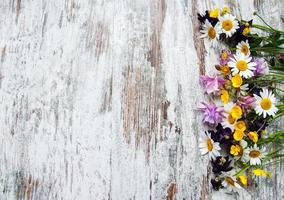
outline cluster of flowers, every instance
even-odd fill
[[[250,49],[250,34],[252,22],[242,22],[238,20],[230,12],[230,8],[226,7],[221,10],[217,9],[206,11],[205,15],[198,16],[202,24],[201,31],[202,37],[208,39],[214,46],[220,40],[233,40],[236,44],[234,48],[230,50],[224,48],[220,53],[219,60],[219,64],[215,66],[217,70],[216,75],[205,75],[201,76],[200,81],[211,102],[203,102],[199,109],[203,115],[203,123],[209,127],[209,130],[202,134],[199,140],[199,147],[202,155],[209,154],[210,160],[214,176],[211,180],[211,184],[216,191],[222,188],[226,188],[235,189],[248,187],[251,183],[254,176],[264,176],[268,177],[272,174],[264,170],[263,166],[268,154],[261,140],[267,136],[267,127],[278,111],[276,98],[271,84],[259,84],[256,80],[260,77],[267,75],[269,72],[268,64],[264,58],[256,56],[252,56]],[[248,173],[254,175],[248,177]]]

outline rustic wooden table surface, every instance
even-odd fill
[[[196,107],[205,97],[199,83],[199,75],[212,72],[217,61],[217,49],[210,48],[208,44],[199,38],[197,12],[224,4],[232,7],[235,15],[249,20],[256,9],[269,23],[278,28],[283,27],[284,7],[284,0],[232,0],[228,1],[198,0],[1,0],[0,7],[0,200],[99,200],[104,199],[123,200],[224,199],[258,199],[269,200],[284,199],[284,188],[283,165],[270,168],[275,173],[271,180],[259,179],[259,184],[255,191],[242,191],[237,194],[212,191],[209,182],[210,177],[207,158],[200,155],[197,145],[197,137],[202,130],[201,117],[196,111]]]

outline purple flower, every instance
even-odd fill
[[[213,166],[212,171],[216,174],[220,174],[223,170],[223,172],[227,172],[233,169],[233,167],[231,165],[232,160],[229,159],[229,156],[223,157],[225,156],[217,156],[215,160],[211,160],[212,168]]]
[[[221,87],[223,87],[226,81],[222,78],[215,76],[211,77],[211,76],[204,75],[200,77],[201,84],[202,84],[205,89],[207,94],[215,93],[218,92]]]
[[[211,137],[214,142],[219,142],[219,143],[221,147],[224,151],[229,153],[230,152],[230,148],[233,143],[234,137],[233,139],[233,134],[231,129],[227,127],[228,128],[222,128],[224,127],[220,124],[218,124],[216,128],[216,131],[211,130],[210,133],[211,133]]]
[[[256,64],[254,72],[255,77],[256,76],[268,74],[269,70],[269,68],[267,64],[267,63],[264,58],[255,58],[254,61]]]
[[[247,110],[252,109],[255,105],[255,98],[251,96],[241,96],[239,98],[238,97],[239,103],[243,110]]]
[[[199,110],[203,112],[203,123],[206,123],[212,126],[214,126],[216,125],[222,121],[224,117],[223,113],[223,109],[219,107],[218,107],[213,103],[205,103],[203,102],[199,109]]]
[[[228,63],[230,59],[232,54],[230,50],[227,50],[225,49],[221,51],[219,59],[220,65],[223,66],[227,65],[227,63]]]

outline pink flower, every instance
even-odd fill
[[[227,50],[225,49],[221,51],[219,58],[220,65],[223,66],[227,65],[227,64],[230,60],[232,54],[230,50]]]
[[[200,111],[203,112],[203,123],[206,123],[212,126],[216,126],[219,123],[221,123],[224,117],[223,113],[223,109],[221,107],[217,107],[214,103],[207,103],[203,102],[201,106],[199,108]]]
[[[269,70],[269,68],[267,64],[267,63],[264,58],[255,58],[254,61],[256,64],[254,72],[255,77],[256,76],[268,74]]]
[[[251,96],[242,96],[238,98],[239,102],[239,104],[242,108],[244,110],[249,110],[253,108],[254,108],[255,104],[255,98]]]
[[[212,76],[210,76],[204,75],[200,77],[200,80],[202,85],[205,89],[207,94],[215,93],[219,91],[224,85],[226,81],[225,80],[225,79],[215,76],[210,77]]]

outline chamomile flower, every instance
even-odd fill
[[[228,66],[231,67],[232,75],[240,74],[241,77],[245,78],[249,78],[253,76],[254,74],[254,72],[253,72],[255,69],[256,63],[252,62],[252,58],[242,53],[237,53],[232,59],[231,57],[231,61],[228,62]]]
[[[210,22],[206,19],[205,23],[202,26],[202,30],[200,32],[202,33],[201,38],[206,38],[211,42],[212,46],[216,46],[217,44],[217,40],[219,40],[219,30],[218,32],[217,27],[213,27]]]
[[[236,17],[228,13],[227,13],[222,16],[219,17],[219,21],[218,25],[217,25],[222,32],[226,34],[226,37],[231,37],[236,31],[239,27],[238,20],[237,22]]]
[[[250,55],[250,46],[248,42],[248,40],[245,41],[247,42],[242,41],[237,44],[236,49],[237,47],[236,52],[238,53],[242,53],[247,56]]]
[[[236,119],[233,118],[231,114],[227,113],[223,115],[225,115],[225,117],[221,123],[221,124],[223,127],[224,128],[230,128],[233,132],[234,128],[234,127],[236,123]]]
[[[255,110],[258,115],[263,115],[264,119],[265,117],[266,119],[267,115],[272,116],[274,116],[278,110],[275,105],[276,99],[274,95],[271,91],[267,91],[269,90],[265,88],[260,92],[260,96],[254,94],[255,99],[256,101],[256,105]]]
[[[264,156],[263,151],[258,148],[256,144],[254,144],[254,146],[250,148],[245,149],[244,152],[244,159],[245,161],[250,163],[250,165],[259,165],[261,164],[261,160]]]
[[[214,159],[216,157],[220,155],[219,150],[221,150],[221,149],[218,142],[214,142],[211,138],[211,134],[207,132],[205,133],[207,134],[203,133],[199,139],[199,146],[201,154],[204,155],[208,153],[209,157]]]

